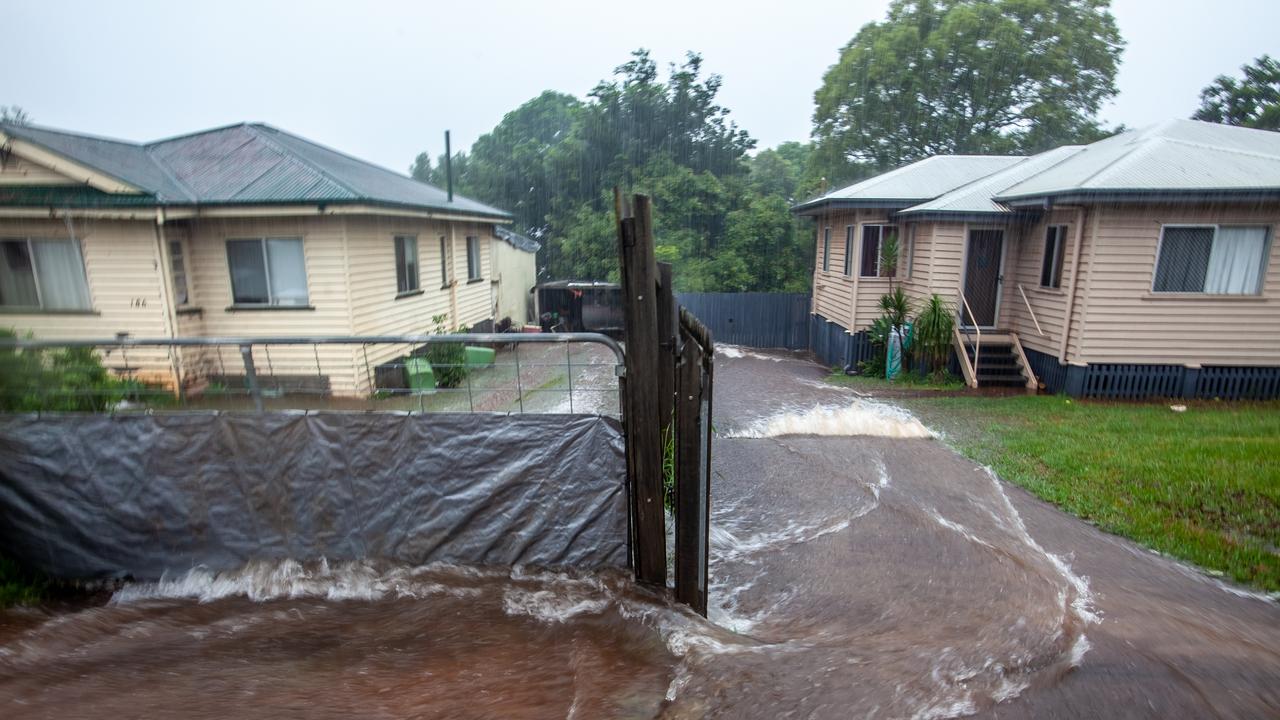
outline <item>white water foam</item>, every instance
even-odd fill
[[[1004,505],[1014,525],[1014,529],[1022,541],[1049,560],[1075,592],[1075,597],[1072,601],[1070,607],[1082,624],[1087,625],[1100,623],[1102,619],[1100,611],[1096,609],[1094,596],[1090,588],[1088,578],[1075,573],[1068,562],[1061,557],[1046,550],[1030,535],[1020,514],[1013,505],[996,473],[989,467],[983,468]],[[1072,649],[1072,666],[1078,666],[1090,646],[1082,632]]]
[[[435,595],[471,596],[481,594],[479,589],[441,584],[417,578],[416,574],[429,570],[434,572],[462,570],[456,566],[434,565],[417,568],[394,567],[384,571],[367,562],[354,561],[331,565],[323,559],[313,566],[287,559],[279,561],[256,561],[232,571],[213,571],[203,567],[196,567],[175,577],[166,576],[153,583],[131,583],[118,590],[111,599],[111,604],[123,604],[152,599],[193,599],[203,603],[240,595],[258,602],[283,598],[313,597],[334,601],[353,600],[371,601],[388,597],[423,597]]]
[[[758,352],[738,346],[732,345],[717,344],[715,348],[715,353],[726,358],[737,359],[745,358],[775,362],[781,362],[792,358]]]
[[[726,438],[763,438],[790,435],[845,436],[866,436],[900,438],[931,438],[934,434],[913,416],[901,409],[877,403],[860,401],[839,407],[817,405],[808,410],[785,412],[761,419],[739,430],[727,432]]]

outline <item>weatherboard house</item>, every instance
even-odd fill
[[[512,219],[506,212],[444,191],[267,125],[244,123],[141,144],[43,128],[0,124],[0,326],[45,339],[97,339],[124,333],[137,338],[428,334],[435,316],[444,316],[450,328],[472,326],[494,318],[496,288],[490,276],[494,244],[513,242],[496,229]],[[367,393],[373,379],[368,368],[405,349],[391,346],[279,346],[255,363],[279,374],[318,377],[337,394]],[[232,347],[226,357],[190,349],[131,352],[128,362],[141,379],[168,385],[217,372],[212,366],[242,367]]]
[[[1274,397],[1280,395],[1280,267],[1274,235],[1280,224],[1280,133],[1182,120],[1121,133],[1090,145],[1061,147],[1029,157],[937,155],[832,192],[793,208],[797,214],[815,218],[817,241],[810,338],[817,354],[830,365],[852,365],[870,353],[866,330],[879,314],[878,299],[889,289],[889,269],[881,267],[879,243],[897,237],[900,256],[895,276],[917,305],[936,292],[957,310],[956,356],[969,385],[1040,385],[1054,392],[1097,397]]]

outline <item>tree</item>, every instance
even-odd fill
[[[6,106],[0,106],[0,122],[20,126],[30,124],[30,118],[23,108],[17,105],[10,105]]]
[[[757,290],[802,289],[808,285],[808,249],[795,247],[798,239],[789,208],[806,178],[808,146],[793,142],[748,158],[755,141],[729,118],[729,111],[715,102],[722,82],[718,76],[704,73],[700,55],[688,52],[681,64],[672,64],[664,77],[647,51],[639,50],[581,99],[548,90],[515,109],[464,153],[453,156],[456,191],[513,212],[516,229],[543,242],[539,263],[548,277],[590,280],[616,280],[618,272],[612,187],[650,194],[654,201],[655,234],[658,258],[675,263],[677,287],[687,290]],[[410,168],[415,178],[442,185],[441,160],[423,152]]]
[[[1063,143],[1096,138],[1101,132],[1094,118],[1102,103],[1116,94],[1115,77],[1123,45],[1107,0],[892,0],[886,21],[866,24],[844,48],[815,95],[814,130],[814,169],[834,184],[940,153],[991,153],[1034,152]]]
[[[1238,80],[1222,74],[1200,93],[1201,104],[1192,119],[1239,126],[1271,130],[1280,130],[1280,62],[1264,54],[1251,64],[1242,66],[1243,78]]]

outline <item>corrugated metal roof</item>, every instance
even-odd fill
[[[445,191],[264,124],[245,123],[182,136],[142,145],[28,126],[0,125],[6,134],[38,144],[58,154],[122,180],[154,195],[163,204],[236,204],[310,202],[364,202],[457,212],[501,219],[511,218],[506,212],[456,194],[450,203]]]
[[[1126,132],[1092,144],[1071,158],[998,193],[996,198],[1009,200],[1065,194],[1106,192],[1211,191],[1280,190],[1280,133],[1188,120],[1173,120],[1156,125]]]
[[[503,227],[499,226],[494,226],[494,232],[496,236],[511,245],[517,249],[532,253],[538,252],[541,248],[541,244],[532,239]]]
[[[1006,213],[1011,212],[1007,207],[993,201],[993,197],[1005,189],[1065,161],[1084,150],[1084,146],[1067,145],[1023,159],[1012,166],[960,187],[931,200],[900,211],[899,215],[926,214],[943,214]]]
[[[144,146],[127,142],[33,126],[0,123],[0,129],[7,135],[39,145],[56,154],[132,185],[165,201],[173,202],[194,200],[194,196],[172,178],[167,171],[151,158]]]
[[[859,202],[916,203],[934,198],[956,188],[1018,163],[1024,158],[1015,156],[938,155],[902,167],[834,191],[814,200],[796,206],[793,210],[802,210],[828,204],[847,204]]]

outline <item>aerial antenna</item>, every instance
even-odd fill
[[[445,130],[445,166],[447,190],[447,197],[449,203],[453,202],[453,183],[450,138],[450,130]]]

